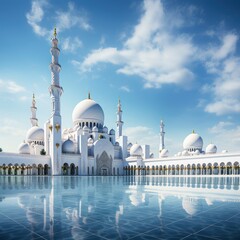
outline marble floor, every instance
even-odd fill
[[[163,176],[136,176],[74,177],[64,176],[60,177],[20,176],[0,176],[0,239],[126,239],[240,239],[240,200],[239,177],[229,176],[216,177],[212,176],[177,176],[173,177]]]

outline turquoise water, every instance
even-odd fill
[[[240,239],[240,200],[239,177],[224,176],[220,177],[211,176],[207,177],[167,177],[153,176],[131,177],[127,176],[119,177],[55,177],[21,176],[0,176],[0,239],[134,239]]]

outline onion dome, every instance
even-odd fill
[[[19,154],[30,154],[30,149],[28,143],[23,142],[23,143],[20,144],[18,150]]]
[[[168,153],[169,153],[167,149],[162,149],[160,153],[160,157],[168,157]]]
[[[98,129],[95,125],[92,129],[92,132],[98,132]]]
[[[103,133],[108,133],[108,129],[105,125],[103,128]]]
[[[212,144],[209,144],[206,148],[206,154],[215,154],[217,152],[217,148],[216,145],[211,143]]]
[[[116,130],[112,129],[109,131],[109,135],[115,135],[115,131]]]
[[[44,141],[44,130],[41,128],[37,126],[34,126],[30,128],[27,133],[26,137],[26,141],[29,143],[35,141]]]
[[[74,148],[75,150],[74,144],[72,140],[69,139],[65,141],[62,146],[62,152],[65,153],[74,153]]]
[[[133,144],[130,150],[130,156],[142,156],[143,151],[141,146],[138,144]]]
[[[201,153],[203,145],[203,141],[201,137],[202,136],[200,136],[196,133],[193,131],[192,133],[187,136],[184,140],[183,145],[184,150],[188,150],[189,152],[193,152],[198,149]]]
[[[77,104],[74,109],[72,115],[72,120],[74,124],[74,125],[85,122],[91,122],[96,124],[97,123],[102,126],[104,123],[104,113],[100,105],[90,98],[90,95],[89,98],[82,101]]]

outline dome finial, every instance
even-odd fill
[[[90,92],[89,90],[88,95],[88,99],[91,99]]]
[[[194,134],[195,133],[194,128],[192,132]]]
[[[55,39],[56,39],[57,33],[56,26],[54,29],[54,33],[53,34]]]

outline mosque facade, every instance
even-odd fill
[[[165,134],[163,121],[160,124],[160,142],[159,155],[156,159],[150,151],[150,145],[145,145],[133,144],[128,141],[128,137],[123,135],[123,129],[122,108],[120,99],[117,106],[117,113],[116,130],[107,128],[104,124],[104,112],[100,105],[88,95],[87,99],[80,101],[75,107],[72,114],[72,118],[73,126],[67,129],[62,129],[61,102],[61,97],[63,90],[60,83],[60,76],[61,66],[58,61],[60,51],[58,47],[58,42],[56,28],[52,40],[51,54],[52,60],[50,65],[51,73],[51,84],[49,88],[52,110],[50,117],[45,123],[43,128],[38,126],[37,111],[36,102],[33,94],[31,109],[31,127],[27,132],[25,141],[19,145],[18,153],[0,153],[0,175],[202,175],[213,174],[217,175],[234,174],[240,174],[239,162],[240,160],[240,153],[228,153],[226,150],[221,153],[217,153],[217,146],[213,144],[209,144],[204,152],[203,147],[203,139],[197,133],[193,132],[186,137],[183,143],[183,151],[178,153],[173,157],[168,157],[168,151],[165,147],[164,138]]]

